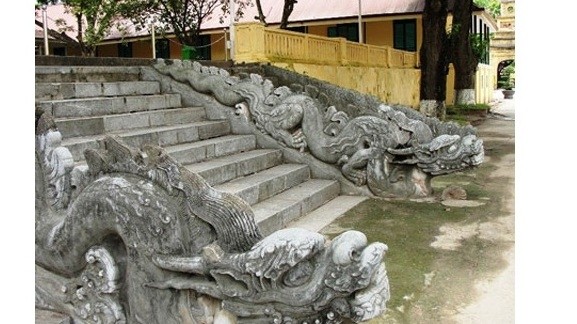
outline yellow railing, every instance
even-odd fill
[[[484,64],[479,64],[476,74],[476,103],[488,103],[492,100],[493,96],[493,79],[496,73],[490,65]]]
[[[496,73],[489,64],[478,64],[477,70],[475,74],[475,99],[476,103],[490,103],[493,99],[493,93],[494,89],[493,82]],[[455,103],[455,92],[454,88],[455,74],[454,68],[452,64],[450,64],[447,79],[447,92],[446,101],[449,106]]]
[[[350,42],[343,38],[331,38],[282,30],[277,28],[267,28],[259,23],[243,23],[234,25],[236,35],[234,61],[248,63],[265,62],[300,73],[347,88],[374,95],[387,103],[408,105],[415,108],[419,107],[420,81],[419,58],[417,53],[398,50],[388,46],[379,46]],[[476,76],[476,103],[489,103],[492,98],[494,73],[488,65],[480,64]],[[454,104],[454,69],[450,66],[447,81],[447,104]]]
[[[235,26],[236,41],[235,46],[235,61],[248,63],[257,62],[293,62],[319,64],[403,68],[415,68],[418,62],[417,53],[396,50],[389,46],[376,46],[347,41],[343,38],[331,38],[283,30],[276,28],[267,28],[259,23],[240,23]]]

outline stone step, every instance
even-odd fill
[[[340,195],[325,204],[304,216],[289,223],[286,227],[294,227],[306,229],[315,232],[319,232],[324,228],[337,219],[342,216],[348,211],[367,199],[369,197],[361,196],[354,196]]]
[[[237,178],[242,177],[273,167],[282,163],[282,151],[274,149],[256,149],[248,151],[211,159],[207,161],[186,165],[187,169],[200,175],[212,186],[218,185]],[[217,151],[225,150],[229,152],[230,146],[224,146]],[[214,151],[217,152],[216,146]]]
[[[140,80],[141,70],[139,66],[36,66],[35,78],[36,82],[105,82],[128,81],[136,81]]]
[[[118,114],[142,111],[182,107],[180,94],[160,94],[156,95],[131,96],[113,97],[105,97],[41,101],[36,103],[46,111],[50,112],[54,118],[79,117],[85,117],[107,115]]]
[[[284,228],[292,221],[305,215],[338,196],[340,189],[338,181],[328,180],[311,179],[279,194],[252,206],[255,215],[255,219],[259,225],[262,234],[266,236],[277,230]]]
[[[95,135],[117,131],[147,127],[162,126],[177,124],[189,123],[206,119],[206,110],[202,107],[189,107],[185,108],[176,108],[130,113],[99,116],[93,117],[65,118],[55,119],[56,125],[64,138]]]
[[[304,164],[282,164],[254,174],[240,178],[215,186],[215,189],[226,192],[232,193],[237,195],[251,205],[258,203],[287,190],[310,179],[310,171],[308,166]]]
[[[256,147],[256,139],[254,135],[228,135],[200,141],[164,147],[166,152],[180,163],[186,166],[190,169],[190,164],[204,161],[215,158],[246,151],[254,150]]]
[[[140,148],[145,144],[150,143],[164,147],[168,146],[197,141],[230,134],[230,124],[226,121],[202,121],[177,125],[161,126],[132,130],[111,132],[106,133],[110,135],[117,135],[122,138],[124,142],[133,147]],[[68,138],[62,141],[62,145],[68,148],[72,154],[75,161],[80,161],[84,159],[84,151],[89,148],[99,148],[98,140],[104,138],[104,134],[89,136]]]
[[[140,95],[160,94],[160,84],[156,81],[124,81],[122,82],[77,82],[73,83],[69,82],[63,83],[36,83],[35,88],[35,94],[36,100],[59,100],[77,98],[102,97]]]

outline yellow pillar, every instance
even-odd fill
[[[235,34],[236,40],[234,43],[234,61],[237,62],[253,63],[258,62],[269,62],[266,56],[265,47],[266,49],[265,38],[265,26],[261,23],[256,22],[254,23],[241,23],[235,24]]]

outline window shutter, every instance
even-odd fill
[[[396,49],[403,49],[405,48],[404,29],[404,24],[401,23],[403,22],[398,21],[394,21],[393,29],[394,37],[394,42],[393,47]]]
[[[405,47],[407,51],[416,51],[416,22],[413,20],[409,21],[407,21],[405,25]]]
[[[328,27],[327,34],[328,37],[337,37],[337,31],[336,27],[332,26],[334,27]]]

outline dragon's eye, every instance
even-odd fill
[[[456,151],[457,150],[457,146],[455,145],[451,145],[448,149],[448,153],[452,153]]]
[[[354,249],[350,251],[350,259],[354,261],[356,261],[360,259],[361,254],[362,253],[355,249]]]

